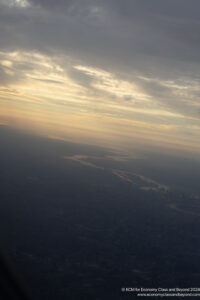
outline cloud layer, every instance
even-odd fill
[[[5,90],[18,94],[22,93],[25,98],[32,96],[50,105],[62,105],[66,107],[70,104],[77,111],[82,111],[106,115],[118,120],[118,127],[122,119],[127,121],[145,123],[146,128],[159,126],[159,135],[166,135],[166,129],[173,136],[174,134],[189,142],[197,140],[200,127],[200,67],[200,40],[199,36],[200,26],[199,18],[200,4],[198,0],[170,0],[166,2],[155,0],[144,1],[140,0],[111,1],[99,0],[54,1],[40,0],[0,0],[0,37],[1,41],[0,52],[0,64],[1,96],[5,98]],[[152,129],[152,137],[156,130]],[[52,94],[53,89],[58,92]]]

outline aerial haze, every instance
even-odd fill
[[[179,286],[183,288],[198,286],[199,271],[200,161],[200,2],[196,0],[170,0],[166,1],[152,0],[56,0],[0,0],[0,176],[1,182],[0,197],[1,237],[12,260],[35,293],[37,299],[103,300],[133,298],[137,295],[120,291],[126,287],[171,288]]]

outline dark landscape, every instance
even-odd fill
[[[37,299],[121,299],[134,298],[131,294],[121,292],[121,287],[193,287],[199,285],[199,252],[200,242],[199,235],[200,211],[199,192],[197,188],[195,193],[190,191],[188,184],[184,184],[185,177],[180,173],[179,186],[171,188],[168,182],[155,180],[159,164],[162,168],[162,158],[153,171],[145,159],[121,159],[107,150],[91,146],[75,144],[35,136],[1,126],[0,131],[1,146],[0,151],[1,186],[0,193],[0,212],[1,238],[13,262],[35,294]],[[195,180],[190,177],[191,184],[194,192]],[[155,176],[151,180],[148,176],[155,171]],[[169,169],[166,178],[172,176]],[[199,161],[195,170],[200,170]],[[173,174],[173,157],[171,169]]]

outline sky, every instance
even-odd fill
[[[154,0],[56,0],[0,0],[0,124],[29,131],[53,138],[82,143],[107,146],[116,149],[139,147],[157,147],[179,151],[184,149],[197,154],[200,149],[200,78],[200,0],[170,0],[166,1]]]

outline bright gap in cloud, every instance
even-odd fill
[[[30,6],[30,4],[28,0],[1,0],[0,3],[2,3],[2,4],[12,8],[13,7],[20,7],[25,8]]]

